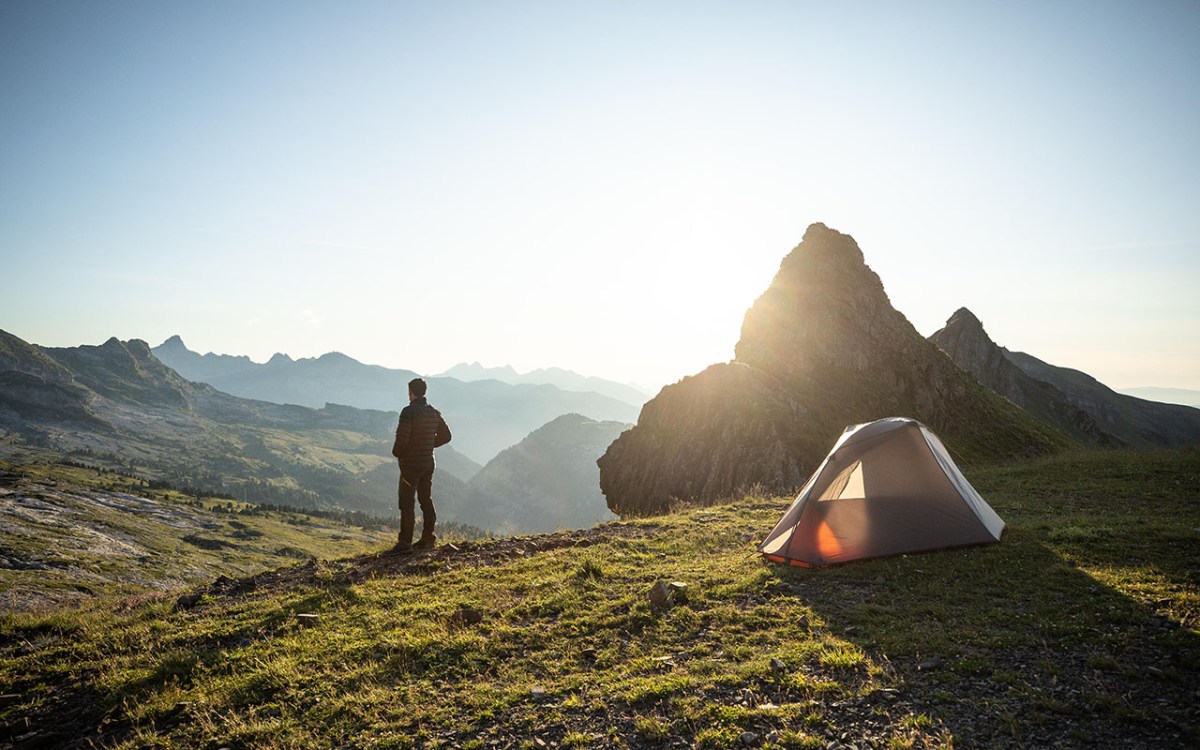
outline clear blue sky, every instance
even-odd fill
[[[1092,373],[1111,386],[1200,386],[1200,2],[1183,2],[507,2],[71,2],[6,0],[0,4],[0,329],[52,347],[140,337],[153,345],[178,332],[192,349],[266,358],[278,350],[299,358],[338,350],[366,362],[436,373],[462,360],[529,369],[551,365],[655,387],[731,357],[743,314],[812,221],[821,221],[856,238],[896,307],[927,335],[961,306],[972,308],[999,344]]]

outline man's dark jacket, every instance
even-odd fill
[[[392,452],[399,461],[402,472],[421,472],[434,468],[434,448],[448,443],[451,439],[451,433],[440,412],[428,403],[425,397],[420,397],[413,400],[401,411]]]

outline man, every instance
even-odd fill
[[[397,544],[390,552],[397,554],[409,553],[414,549],[412,538],[414,527],[414,493],[419,502],[423,517],[423,532],[414,548],[427,549],[433,547],[436,538],[434,532],[436,516],[432,500],[432,479],[435,466],[434,449],[451,441],[451,433],[440,412],[426,401],[427,383],[418,377],[408,383],[409,404],[400,412],[392,453],[398,460],[400,471],[398,496],[401,524]]]

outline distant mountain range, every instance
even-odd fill
[[[341,508],[380,513],[394,506],[394,462],[389,453],[395,414],[333,405],[315,409],[237,398],[203,384],[190,382],[156,359],[145,342],[111,339],[98,347],[42,348],[0,331],[0,457],[15,461],[63,458],[95,465],[123,468],[154,480],[230,494],[248,500],[315,508]]]
[[[586,376],[561,368],[543,368],[520,374],[510,366],[487,368],[475,362],[458,364],[441,374],[441,377],[450,377],[467,382],[490,379],[511,384],[550,384],[567,391],[599,393],[639,408],[652,396],[632,385],[624,384],[592,376]]]
[[[389,452],[397,413],[328,404],[319,409],[232,396],[204,383],[191,382],[159,360],[145,342],[111,339],[102,345],[55,349],[39,347],[0,331],[0,458],[19,464],[45,460],[114,468],[179,487],[227,494],[238,499],[311,508],[358,510],[382,516],[395,515],[397,468]],[[449,445],[438,448],[435,496],[441,520],[499,533],[585,527],[610,516],[599,493],[597,458],[627,424],[566,413],[539,425],[483,467]],[[337,355],[291,363],[327,377],[330,368],[353,378],[372,369]],[[197,358],[214,380],[246,366],[226,357]],[[519,403],[536,386],[514,386],[493,381],[478,392],[517,394],[499,403]],[[463,421],[456,424],[455,443],[463,437]],[[449,386],[459,381],[441,377],[433,382]],[[289,373],[281,357],[275,366]],[[549,394],[566,393],[547,385]]]
[[[413,371],[363,364],[341,353],[329,353],[317,358],[294,359],[279,353],[262,365],[242,356],[197,353],[189,350],[178,335],[151,350],[157,358],[187,379],[209,384],[223,392],[246,398],[319,408],[329,404],[344,404],[353,407],[397,412],[407,401],[407,382],[418,375]],[[600,421],[633,422],[637,415],[641,402],[627,402],[602,393],[567,390],[552,384],[510,383],[489,379],[465,382],[455,377],[429,377],[429,399],[445,416],[453,432],[455,449],[477,462],[485,463],[502,450],[519,442],[532,431],[564,414],[575,413]]]
[[[630,426],[624,423],[594,421],[576,414],[562,416],[533,432],[518,444],[503,451],[478,472],[468,484],[465,507],[449,509],[462,524],[508,533],[549,532],[564,529],[585,528],[617,517],[607,508],[599,486],[596,461],[619,434]]]
[[[965,307],[951,317],[944,328],[930,336],[930,340],[945,351],[957,364],[994,390],[1037,417],[1079,440],[1091,444],[1143,447],[1200,443],[1200,409],[1142,399],[1116,392],[1085,373],[1049,364],[1029,354],[1011,351],[996,344],[986,333],[980,321]]]
[[[1145,386],[1143,387],[1125,388],[1117,389],[1117,392],[1143,399],[1163,403],[1183,405],[1200,408],[1200,391],[1188,389]]]

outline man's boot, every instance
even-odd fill
[[[401,528],[398,534],[398,539],[397,544],[388,552],[391,554],[405,554],[410,553],[413,549],[412,541],[413,527],[413,520],[409,518],[401,518]]]
[[[436,535],[431,532],[427,535],[423,534],[421,538],[413,545],[413,548],[420,550],[430,549],[434,547],[436,540]]]

